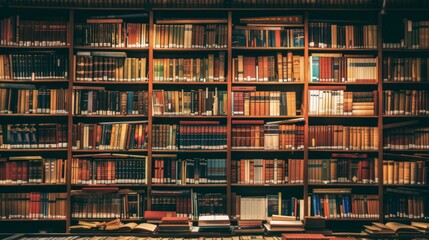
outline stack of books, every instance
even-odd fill
[[[108,222],[99,222],[79,221],[77,225],[70,226],[70,233],[92,232],[96,231],[99,232],[103,231],[120,232],[148,232],[152,233],[156,231],[158,227],[157,225],[149,223],[139,223],[131,222],[124,224],[119,219],[115,219]]]
[[[326,229],[326,219],[322,217],[318,216],[309,216],[305,217],[305,224],[304,228],[306,233],[323,234],[327,235],[331,235],[332,234],[332,230]]]
[[[192,223],[191,225],[187,217],[163,217],[160,224],[159,225],[159,232],[169,232],[167,233],[176,232],[190,232],[192,227]]]
[[[301,220],[296,220],[296,217],[292,216],[273,215],[272,217],[267,218],[267,223],[265,224],[264,225],[268,233],[269,232],[304,232],[304,225]]]
[[[264,233],[264,229],[262,226],[262,221],[260,220],[239,220],[238,219],[236,228],[234,229],[234,233],[238,233],[255,234],[262,234]]]
[[[429,232],[429,223],[425,222],[412,222],[411,225],[412,226],[417,228],[419,232],[426,234],[428,234]]]
[[[231,230],[231,225],[229,217],[226,215],[209,215],[207,216],[200,216],[198,222],[199,232],[230,232]]]
[[[395,234],[400,236],[403,235],[417,235],[423,233],[427,233],[429,228],[429,224],[427,223],[414,222],[413,221],[411,225],[407,225],[402,223],[394,222],[388,222],[385,224],[375,222],[370,226],[364,225],[365,229],[363,230],[371,235],[395,235]]]

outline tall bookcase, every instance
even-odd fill
[[[3,126],[3,143],[7,144],[9,131],[33,133],[32,124],[56,123],[65,125],[67,130],[58,126],[54,137],[67,139],[67,144],[34,148],[23,143],[19,148],[3,145],[0,149],[0,167],[6,168],[6,162],[42,162],[40,182],[6,181],[6,174],[0,186],[2,194],[2,208],[42,211],[52,207],[48,204],[37,210],[38,197],[18,193],[63,193],[58,200],[65,211],[60,217],[18,216],[1,219],[1,231],[37,231],[64,232],[79,220],[105,220],[119,217],[124,221],[144,221],[142,210],[166,210],[162,204],[181,214],[197,219],[194,214],[214,213],[230,215],[232,220],[255,217],[245,213],[251,206],[264,206],[282,198],[285,204],[294,204],[282,213],[306,216],[327,214],[328,227],[337,230],[356,230],[348,223],[357,222],[357,230],[370,221],[410,221],[409,213],[396,216],[393,211],[408,212],[407,207],[415,206],[413,211],[428,213],[428,204],[424,202],[427,173],[427,128],[424,123],[428,115],[427,89],[428,83],[427,63],[428,43],[426,9],[398,9],[402,5],[387,4],[387,15],[381,15],[382,0],[372,5],[325,5],[323,11],[312,5],[224,5],[216,2],[216,8],[196,6],[176,8],[153,2],[131,8],[66,6],[43,9],[36,13],[24,6],[7,7],[1,19],[20,15],[20,20],[55,19],[53,25],[65,22],[58,38],[67,39],[64,43],[48,43],[35,46],[3,43],[0,47],[0,55],[54,53],[65,56],[67,74],[60,72],[64,78],[29,76],[25,79],[0,78],[0,89],[65,89],[61,103],[67,102],[67,109],[53,113],[3,112],[0,116],[0,125],[12,125],[12,130]],[[83,208],[82,202],[86,195],[95,202],[107,198],[105,206],[112,206],[122,199],[132,199],[141,207],[134,216],[117,214],[75,214]],[[360,199],[371,211],[357,216],[321,212],[320,199],[352,202],[351,198]],[[401,166],[416,167],[414,184],[394,174]],[[331,163],[345,163],[345,172],[355,171],[339,181],[339,173],[330,176]],[[271,131],[283,131],[293,136],[291,141],[285,133],[283,145],[269,143]],[[57,181],[46,182],[46,176],[59,170],[62,166],[49,163],[53,158],[66,160]],[[350,133],[350,146],[340,143],[338,137],[328,131],[336,132],[359,131],[364,133]],[[361,105],[348,102],[348,109],[335,105],[334,95],[346,101],[356,98]],[[204,136],[209,147],[195,146],[196,142],[185,142],[193,136]],[[115,130],[127,134],[114,143],[107,140]],[[225,174],[206,176],[205,165]],[[184,98],[196,97],[200,106],[188,106]],[[334,32],[350,40],[334,44]],[[20,205],[10,205],[8,198],[26,200]],[[42,35],[19,35],[34,42]],[[26,222],[26,228],[11,228],[17,222]],[[138,168],[131,179],[122,173]],[[394,139],[405,134],[410,138],[398,143]],[[273,165],[273,176],[266,176],[265,169]],[[167,102],[180,96],[180,106]],[[0,36],[10,36],[14,30],[4,30]],[[196,208],[199,202],[206,202],[209,208]],[[408,96],[407,105],[394,106]],[[421,101],[420,109],[413,109],[413,102]],[[257,175],[255,164],[265,172]],[[14,19],[1,26],[18,24]],[[13,71],[32,72],[23,67]],[[346,72],[353,67],[361,69],[354,72]],[[368,167],[365,177],[359,171]],[[164,141],[178,141],[176,146]],[[354,79],[341,79],[352,74]],[[18,31],[34,31],[20,27]],[[35,29],[38,24],[33,22],[29,24]],[[399,196],[401,203],[392,203]],[[415,220],[428,221],[426,216]],[[392,33],[392,25],[399,27]],[[27,60],[17,58],[20,64]],[[398,129],[411,129],[400,133]]]

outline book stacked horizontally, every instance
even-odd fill
[[[199,232],[230,232],[231,230],[231,225],[229,217],[226,215],[209,215],[207,216],[200,216],[198,222]]]
[[[296,220],[296,217],[292,216],[273,215],[271,218],[267,218],[267,223],[265,224],[264,225],[268,233],[269,232],[304,232],[304,225],[301,220]]]
[[[306,233],[323,234],[327,235],[331,235],[332,234],[332,230],[326,229],[326,219],[322,217],[318,216],[307,216],[309,217],[305,217],[305,224],[304,228]]]
[[[395,233],[392,229],[388,227],[385,224],[381,223],[375,222],[371,224],[373,225],[364,225],[364,231],[372,235],[394,235]]]
[[[323,235],[324,234],[306,233],[285,233],[287,234],[282,234],[282,240],[309,240],[326,239],[330,239],[330,238]]]
[[[425,222],[412,222],[411,225],[412,226],[417,228],[419,232],[426,234],[428,234],[429,232],[429,223]]]
[[[81,232],[105,231],[122,232],[147,232],[154,233],[157,229],[157,225],[149,223],[142,223],[138,224],[134,222],[130,222],[125,224],[118,219],[113,220],[108,222],[97,222],[79,221],[77,225],[70,226],[70,232],[74,233]]]
[[[249,234],[252,233],[262,234],[264,233],[264,229],[262,226],[262,221],[260,220],[238,220],[237,225],[238,226],[234,229],[234,233],[245,233]]]
[[[162,218],[167,217],[176,217],[176,212],[170,211],[150,211],[148,210],[144,212],[144,218],[147,222],[154,223],[158,224],[161,223]]]
[[[388,222],[385,224],[375,222],[370,226],[364,225],[365,229],[364,231],[372,235],[395,235],[393,234],[402,235],[417,235],[423,233],[427,233],[429,228],[429,224],[427,223],[413,222],[412,225],[407,225],[402,223],[394,222]]]
[[[163,217],[160,224],[159,225],[159,232],[190,232],[192,225],[187,217]]]

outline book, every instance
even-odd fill
[[[388,115],[428,115],[428,110],[427,108],[428,104],[428,94],[426,90],[401,90],[397,91],[391,90],[384,90],[383,93],[383,114]]]
[[[400,234],[415,233],[419,233],[418,229],[416,227],[408,225],[402,223],[394,222],[387,222],[385,225],[391,229],[397,234],[400,235]]]

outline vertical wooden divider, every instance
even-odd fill
[[[304,87],[302,97],[303,104],[304,122],[304,165],[304,184],[303,188],[304,208],[304,216],[309,216],[310,212],[310,201],[308,201],[308,154],[308,146],[310,141],[309,138],[309,130],[308,132],[309,127],[308,106],[308,90],[310,74],[309,74],[311,66],[309,63],[308,30],[309,31],[308,25],[309,19],[309,12],[305,10],[304,19]]]
[[[72,95],[73,83],[75,78],[74,63],[74,35],[73,37],[74,31],[74,10],[69,10],[68,36],[67,36],[69,44],[69,52],[68,50],[69,58],[69,70],[67,98],[69,102],[67,112],[68,110],[67,135],[67,167],[65,179],[66,178],[67,192],[66,215],[66,232],[69,233],[69,227],[71,224],[71,176],[72,144],[72,134],[73,118],[72,99]]]
[[[154,32],[154,16],[153,11],[149,11],[149,41],[148,64],[148,106],[149,104],[148,111],[148,144],[147,151],[148,149],[147,156],[147,170],[146,168],[147,174],[146,178],[147,190],[147,210],[151,210],[151,200],[150,198],[152,173],[151,168],[152,170],[152,126],[153,122],[152,113],[152,103],[153,81],[153,67],[154,63],[153,59],[154,35],[153,30]]]
[[[226,198],[227,202],[227,213],[230,217],[231,213],[232,205],[231,182],[231,168],[232,156],[231,152],[232,146],[231,148],[232,136],[232,127],[231,123],[232,109],[231,102],[232,104],[232,78],[233,80],[232,71],[232,11],[228,11],[227,40],[227,63],[228,61],[227,68],[227,102],[228,100],[227,109],[227,160],[226,165],[227,165],[226,169],[227,173],[227,194]]]
[[[384,207],[383,200],[384,202],[383,193],[383,104],[382,99],[383,95],[382,80],[382,61],[383,63],[382,54],[383,50],[382,49],[383,44],[382,35],[382,15],[378,11],[377,42],[377,47],[378,51],[377,62],[376,66],[377,72],[377,77],[378,89],[377,87],[378,95],[378,106],[376,106],[378,109],[378,120],[377,124],[379,137],[378,142],[379,147],[378,158],[378,176],[379,180],[378,185],[379,207],[379,221],[384,222]]]

